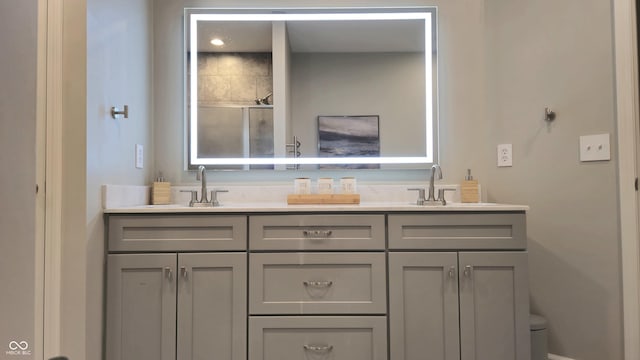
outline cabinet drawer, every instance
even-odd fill
[[[312,359],[350,360],[387,360],[386,316],[370,317],[326,317],[251,317],[249,322],[250,332],[249,360],[289,360]]]
[[[385,228],[384,215],[346,215],[287,215],[265,216],[251,216],[249,221],[250,241],[250,249],[255,250],[382,250],[385,246]]]
[[[300,253],[260,254],[252,253],[250,257],[250,313],[255,314],[338,314],[355,313],[382,314],[386,313],[386,286],[385,253]]]
[[[388,219],[389,243],[389,249],[457,249],[461,250],[472,249],[526,249],[526,226],[524,213],[476,213],[470,214],[456,213],[450,214],[389,215]]]
[[[108,250],[112,252],[135,251],[205,251],[246,250],[246,216],[177,215],[155,215],[109,215],[108,220]]]
[[[249,262],[249,310],[253,314],[385,314],[387,305],[385,271],[385,253],[287,253],[285,254],[251,254]]]

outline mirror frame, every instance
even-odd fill
[[[424,167],[437,161],[437,118],[434,118],[434,108],[437,104],[437,92],[434,88],[434,76],[438,70],[434,69],[433,56],[427,56],[433,52],[436,32],[435,26],[437,9],[433,7],[413,7],[411,8],[312,8],[260,9],[237,9],[193,8],[185,9],[185,35],[184,58],[189,64],[190,76],[185,65],[185,89],[188,82],[190,94],[197,94],[198,84],[197,74],[198,50],[187,57],[189,49],[198,49],[197,28],[198,21],[294,21],[318,20],[325,21],[347,20],[351,21],[374,20],[425,20],[425,97],[426,131],[425,135],[426,151],[425,156],[385,157],[317,157],[225,158],[198,158],[198,96],[191,96],[188,105],[186,91],[184,98],[185,106],[187,157],[187,169],[201,165],[210,166],[275,165],[326,165],[361,164],[419,164]]]

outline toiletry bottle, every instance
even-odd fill
[[[478,181],[473,179],[473,177],[471,174],[471,170],[467,168],[467,174],[464,181],[462,181],[461,186],[461,203],[475,203],[479,202],[479,190]]]

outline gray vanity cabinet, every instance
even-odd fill
[[[508,214],[453,214],[389,215],[389,310],[390,356],[392,360],[478,360],[482,359],[501,360],[530,360],[528,271],[524,222],[524,213]],[[452,241],[447,251],[447,239]]]
[[[127,214],[108,216],[107,288],[106,297],[106,360],[190,360],[210,358],[225,360],[246,360],[247,286],[246,216],[228,216],[161,214],[148,215]]]
[[[385,214],[283,214],[279,215],[257,215],[249,217],[249,312],[249,360],[387,360],[387,290],[385,240]]]
[[[191,253],[174,254],[108,254],[107,315],[106,360],[174,360],[209,359],[214,353],[216,359],[235,360],[246,360],[246,254],[234,253]]]

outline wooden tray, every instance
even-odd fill
[[[360,194],[291,194],[287,196],[287,203],[290,205],[301,204],[360,204]]]

